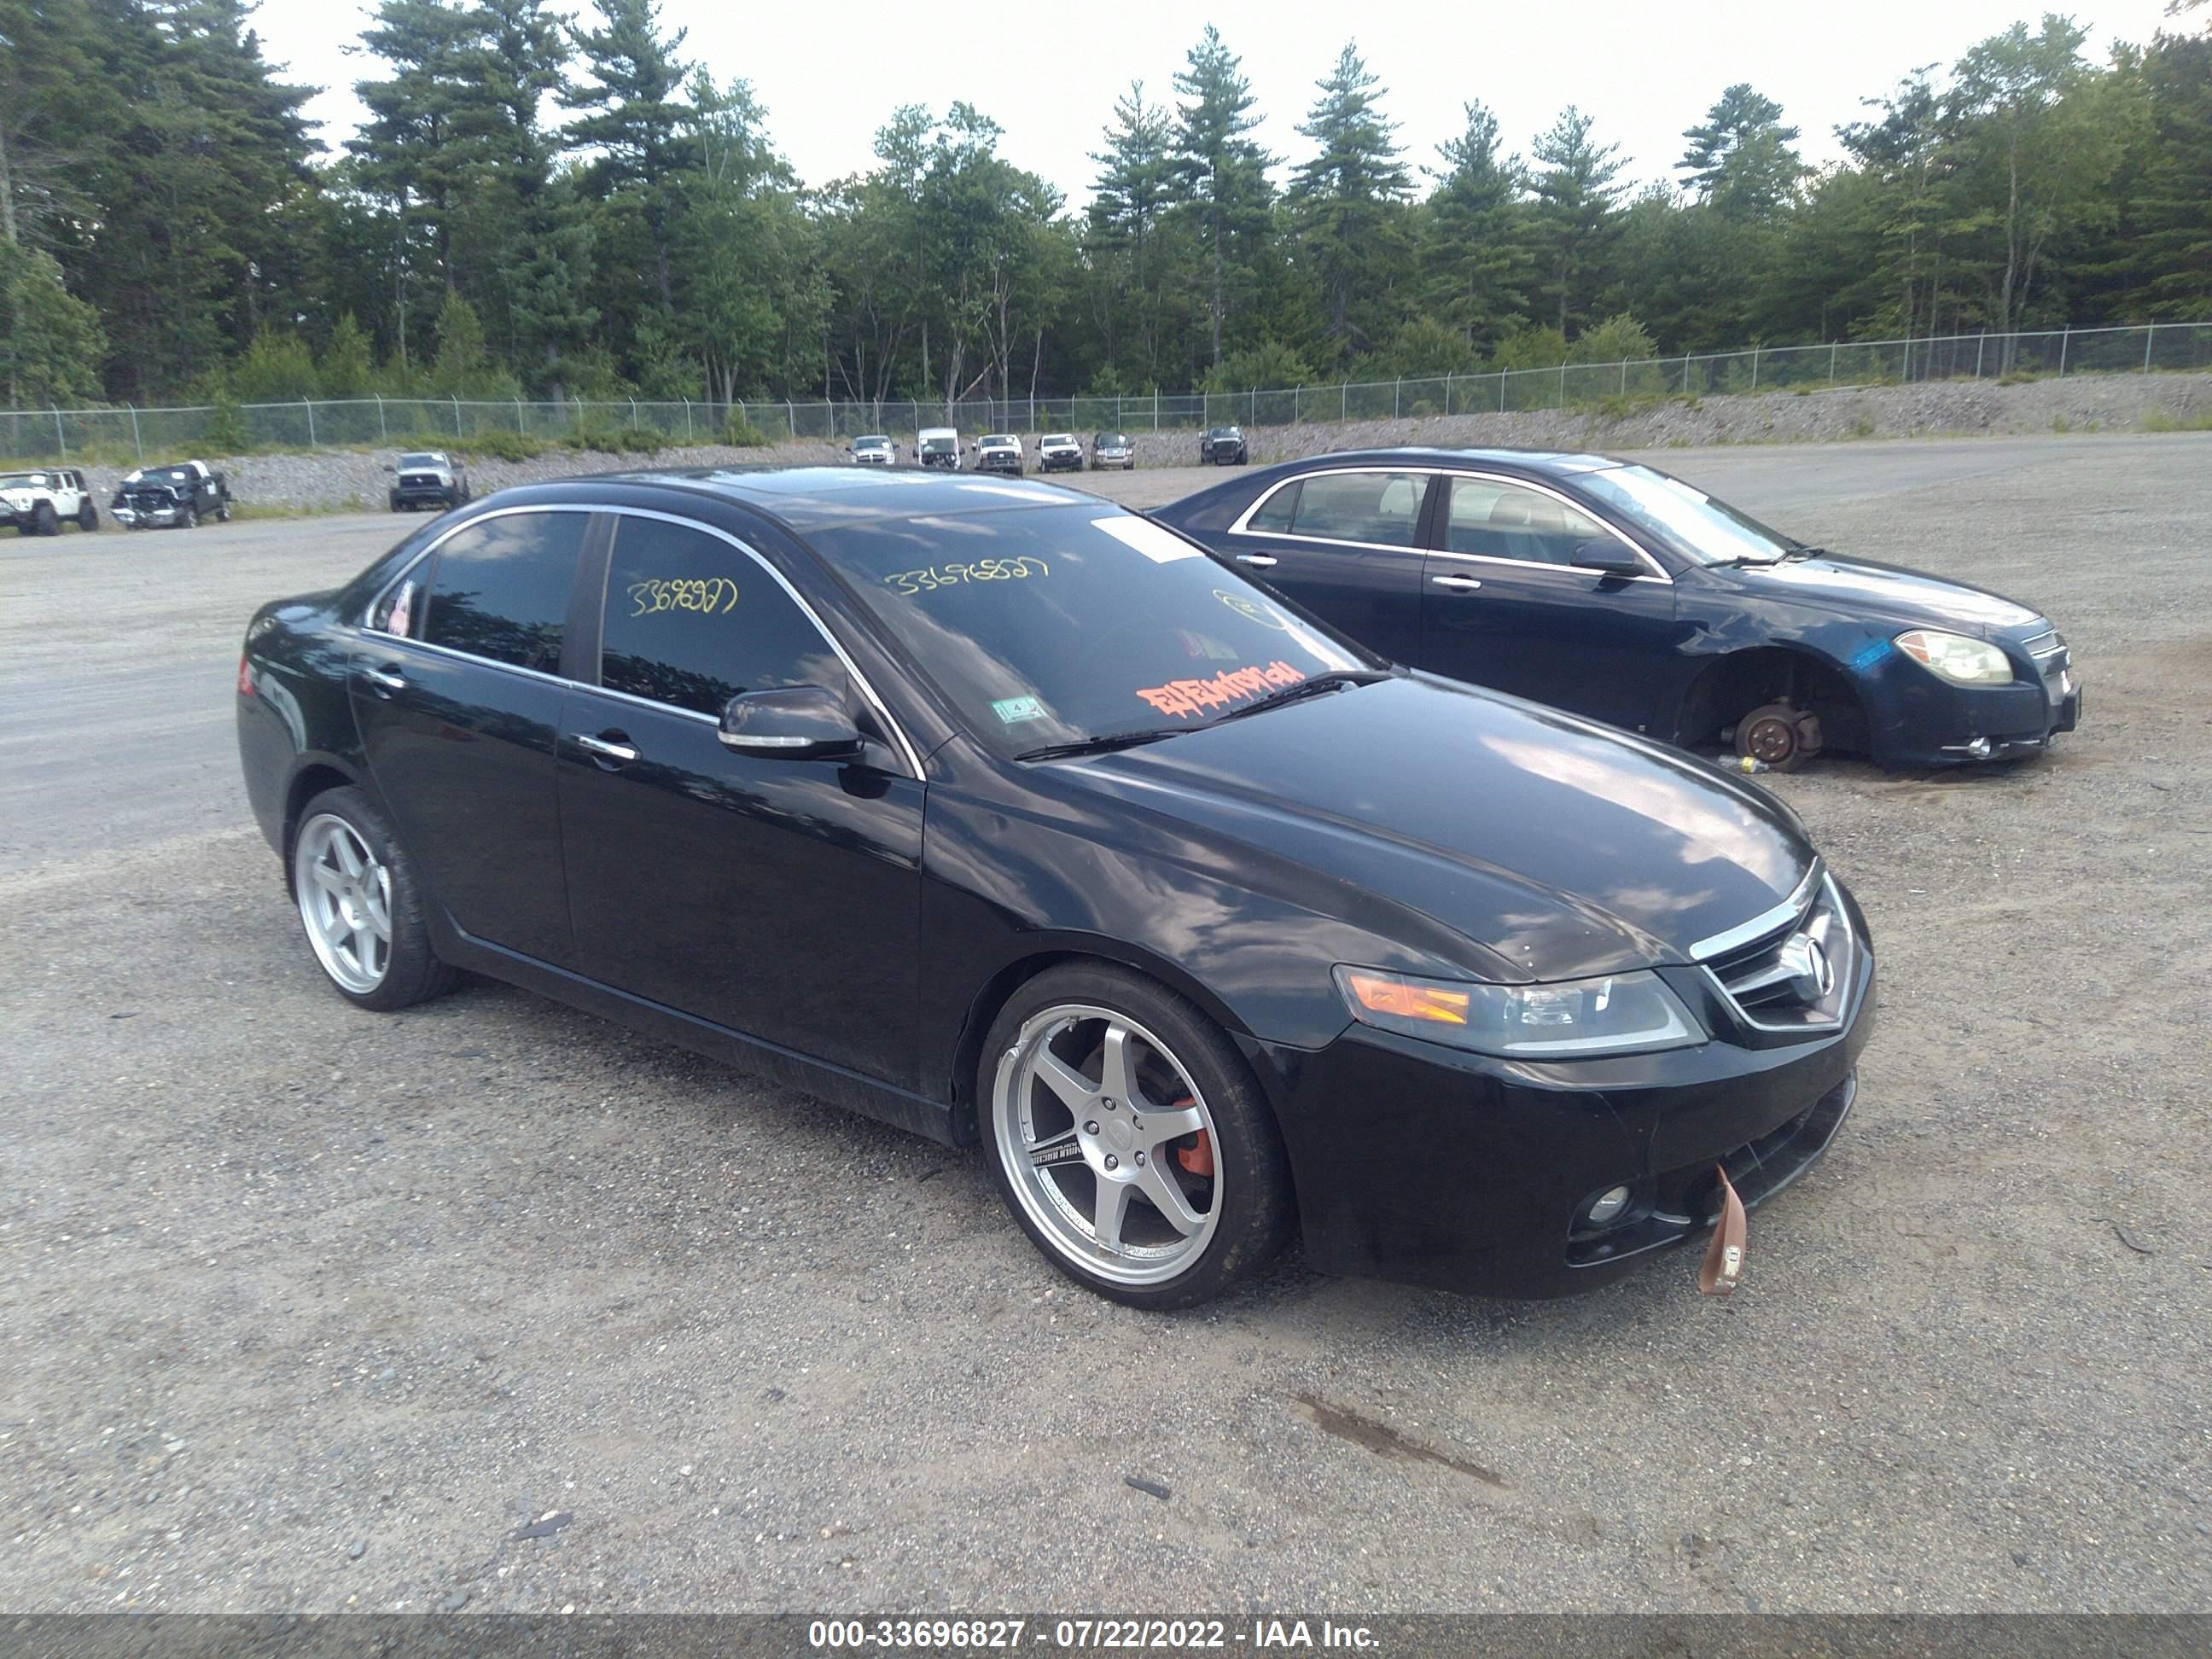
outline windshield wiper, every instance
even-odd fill
[[[1200,729],[1194,726],[1142,730],[1098,736],[1042,747],[1016,754],[1014,759],[1018,762],[1040,761],[1106,753],[1172,737],[1182,732]]]
[[[1267,695],[1257,701],[1219,717],[1211,724],[1216,725],[1246,717],[1313,695],[1348,686],[1368,684],[1393,677],[1386,671],[1371,670],[1368,671],[1330,671]]]
[[[1830,550],[1821,547],[1801,543],[1793,545],[1783,555],[1786,559],[1799,560],[1832,556]]]

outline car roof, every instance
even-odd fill
[[[1493,448],[1407,446],[1358,451],[1339,452],[1308,457],[1287,465],[1281,470],[1291,472],[1322,462],[1333,465],[1388,463],[1427,466],[1473,463],[1547,476],[1565,476],[1614,468],[1625,464],[1620,458],[1589,453]]]
[[[1104,512],[1119,511],[1113,504],[1085,493],[1027,481],[913,469],[868,470],[838,465],[755,470],[646,471],[590,475],[527,489],[585,495],[595,486],[618,484],[738,503],[802,536],[812,530],[861,520],[941,516],[1018,507],[1082,506]]]

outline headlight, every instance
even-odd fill
[[[1901,651],[1941,678],[1960,685],[2009,684],[2015,676],[2009,659],[2002,650],[1986,641],[1939,630],[1915,629],[1899,635],[1893,642]]]
[[[1642,970],[1586,980],[1525,986],[1441,981],[1340,965],[1334,975],[1354,1018],[1363,1024],[1486,1054],[1520,1059],[1566,1059],[1656,1051],[1694,1045],[1705,1039],[1679,999],[1654,973]]]

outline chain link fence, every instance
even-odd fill
[[[843,441],[878,432],[910,441],[923,426],[953,426],[967,436],[997,432],[1186,430],[1231,422],[1252,427],[1586,407],[1618,400],[1854,387],[1924,381],[2212,370],[2212,322],[2173,324],[1825,343],[1427,378],[1233,392],[915,402],[672,401],[562,402],[370,398],[214,406],[0,411],[0,455],[27,459],[150,460],[237,449],[431,447],[501,433],[551,441],[631,433],[674,444],[720,443],[736,421],[770,441]]]

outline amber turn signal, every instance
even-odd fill
[[[1467,1024],[1470,999],[1468,994],[1370,972],[1346,970],[1342,981],[1363,1008],[1376,1013],[1461,1026]]]

